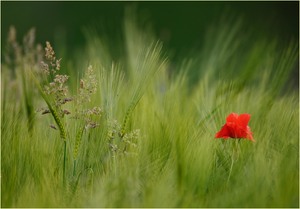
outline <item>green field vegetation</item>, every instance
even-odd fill
[[[168,51],[149,29],[138,23],[134,16],[128,16],[124,21],[123,41],[116,43],[109,42],[91,29],[86,29],[87,45],[70,59],[64,59],[59,53],[53,54],[49,45],[44,57],[46,44],[38,45],[34,42],[35,33],[32,29],[19,46],[14,39],[14,29],[11,30],[5,53],[6,58],[2,59],[1,90],[1,207],[299,207],[299,89],[290,83],[298,63],[298,44],[296,40],[284,43],[264,37],[253,40],[243,33],[245,27],[241,21],[225,21],[209,28],[202,49],[184,57],[173,64],[168,57]],[[237,139],[215,139],[215,135],[220,129],[231,112],[251,114],[250,126],[256,143],[245,139],[237,143]],[[117,49],[121,55],[116,60],[110,51]],[[42,60],[48,65],[48,76],[46,67],[39,67]],[[51,45],[56,53],[61,46]],[[232,157],[238,148],[238,155]]]

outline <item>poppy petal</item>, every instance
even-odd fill
[[[226,119],[226,123],[236,123],[238,119],[238,114],[236,113],[232,113],[228,115]]]
[[[217,134],[216,132],[215,138],[229,138],[230,136],[230,131],[227,125],[225,124]]]
[[[232,113],[228,115],[226,119],[226,124],[224,125],[223,126],[220,131],[216,133],[215,138],[221,138],[225,139],[230,138],[244,138],[252,141],[255,142],[255,139],[254,141],[253,136],[249,126],[248,125],[251,115],[246,113],[239,115],[236,113]]]
[[[251,116],[250,114],[240,114],[238,117],[238,124],[241,126],[246,127],[247,126]]]
[[[246,138],[254,142],[256,141],[254,140],[253,137],[251,130],[249,126],[247,126],[247,137]]]

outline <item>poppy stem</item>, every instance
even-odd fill
[[[234,161],[234,157],[232,154],[231,159],[231,164],[229,174],[227,181],[227,185],[228,185],[231,175],[233,167]]]
[[[231,175],[233,167],[234,161],[238,159],[240,150],[238,149],[240,149],[239,144],[241,139],[239,137],[239,139],[234,141],[234,144],[232,148],[233,148],[232,151],[231,160],[231,164],[229,174],[227,181],[227,185],[228,185]]]

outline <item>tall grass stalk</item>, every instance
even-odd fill
[[[59,129],[60,133],[60,138],[62,139],[63,143],[63,175],[62,173],[63,179],[63,185],[65,188],[66,184],[66,172],[67,150],[67,146],[66,142],[67,138],[67,133],[62,121],[54,107],[51,103],[48,96],[46,95],[39,82],[34,74],[31,74],[31,77],[38,89],[42,97],[46,103],[49,110]]]

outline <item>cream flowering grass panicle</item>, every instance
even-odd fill
[[[134,154],[134,148],[136,148],[139,140],[141,136],[140,131],[140,129],[135,129],[129,132],[124,133],[122,130],[121,126],[118,122],[117,120],[110,120],[108,123],[108,145],[113,157],[120,155]]]
[[[47,109],[43,109],[42,115],[43,114],[51,113],[60,131],[61,138],[65,141],[67,137],[67,135],[64,122],[63,121],[64,115],[70,114],[69,110],[63,109],[63,105],[68,102],[73,100],[68,97],[68,86],[65,86],[69,76],[65,75],[62,75],[58,73],[60,69],[60,59],[55,58],[55,53],[50,43],[46,42],[45,52],[45,56],[46,60],[41,62],[41,68],[45,76],[44,77],[46,82],[43,87],[40,86],[41,93],[44,99],[47,104]]]
[[[92,96],[96,93],[98,84],[95,73],[93,67],[89,65],[85,73],[84,78],[80,79],[80,84],[77,95],[75,98],[75,107],[74,118],[78,120],[76,131],[76,137],[73,152],[74,163],[73,166],[73,177],[76,173],[76,166],[79,150],[84,132],[90,129],[95,128],[99,126],[99,120],[101,116],[102,111],[103,110],[99,107],[86,108],[87,104],[91,102]]]
[[[7,67],[11,69],[11,76],[14,77],[16,76],[16,69],[17,65],[21,63],[22,52],[21,47],[17,41],[17,34],[16,29],[14,26],[10,26],[8,34],[8,36],[6,44],[6,49],[4,52],[4,61]]]
[[[66,169],[66,164],[67,142],[67,136],[68,136],[64,120],[64,116],[70,114],[70,111],[66,109],[62,106],[68,102],[72,101],[72,98],[68,97],[68,87],[66,83],[69,77],[70,76],[59,74],[60,70],[60,63],[61,59],[57,59],[54,51],[50,43],[46,41],[45,54],[45,61],[41,61],[41,69],[44,75],[41,80],[42,84],[32,72],[32,77],[42,96],[47,105],[47,108],[41,108],[43,115],[50,113],[53,118],[57,126],[57,127],[51,123],[50,128],[58,129],[60,133],[60,137],[63,141],[64,145],[63,170],[63,184],[65,187]]]
[[[4,109],[8,108],[13,110],[21,108],[19,104],[22,97],[21,88],[20,82],[18,82],[19,78],[17,70],[21,64],[21,59],[22,55],[21,51],[21,47],[17,41],[17,32],[15,26],[10,26],[7,37],[7,39],[4,50],[2,51],[3,57],[1,61],[1,94],[2,108]],[[9,95],[5,89],[5,86],[14,91],[14,95]],[[13,105],[7,105],[11,102],[10,100],[14,101]],[[5,116],[5,114],[2,115]]]
[[[35,35],[36,31],[35,28],[31,28],[25,36],[24,36],[22,44],[19,44],[17,38],[17,32],[15,26],[10,26],[7,40],[4,52],[3,51],[4,61],[1,65],[3,70],[2,72],[3,80],[14,88],[15,88],[14,101],[16,103],[20,100],[22,104],[20,108],[24,109],[27,118],[27,124],[29,133],[32,134],[35,113],[34,112],[34,98],[37,94],[33,85],[30,81],[30,73],[33,72],[38,73],[39,69],[39,64],[42,60],[43,54],[41,45],[35,43]],[[10,98],[6,98],[6,100]],[[22,106],[24,104],[24,108]]]

